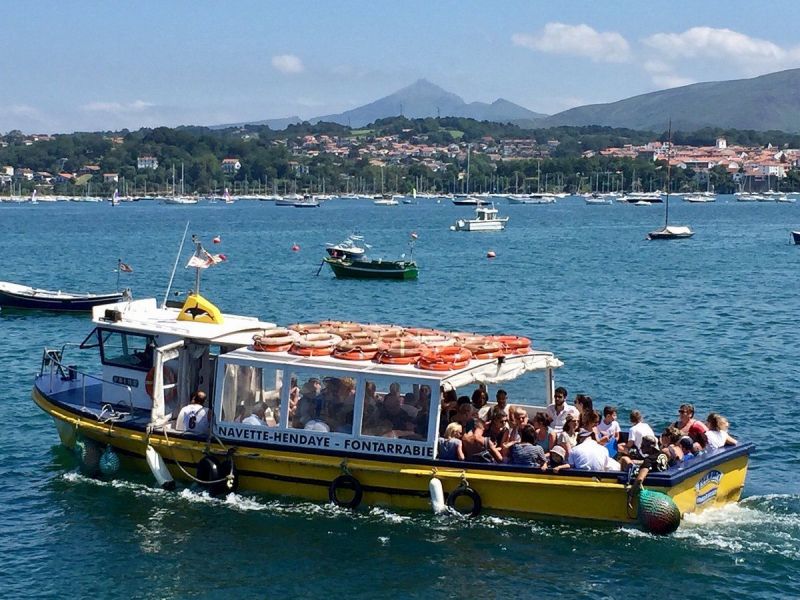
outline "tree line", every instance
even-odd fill
[[[145,128],[134,131],[58,134],[51,140],[26,144],[23,134],[15,130],[0,138],[7,144],[0,148],[0,164],[52,173],[77,172],[87,164],[98,165],[100,171],[75,183],[57,184],[53,193],[82,194],[90,183],[93,192],[109,194],[123,183],[129,193],[164,191],[172,186],[174,166],[177,185],[183,171],[183,188],[190,192],[219,193],[227,186],[238,192],[344,192],[435,191],[440,192],[497,191],[501,192],[562,191],[570,192],[665,189],[666,181],[665,165],[645,158],[582,157],[585,151],[667,140],[667,132],[648,132],[597,126],[538,129],[457,117],[414,119],[394,117],[380,120],[358,130],[334,123],[300,123],[279,131],[257,125],[223,129],[199,127]],[[474,150],[485,142],[513,139],[536,141],[539,158],[492,161],[485,155],[473,150],[468,181],[463,158],[439,158],[445,167],[435,172],[412,158],[380,167],[358,152],[359,148],[385,135],[396,135],[401,141],[425,141],[428,145],[471,144]],[[800,147],[800,135],[708,128],[692,132],[672,132],[674,144],[701,146],[713,145],[718,137],[725,137],[730,145]],[[294,155],[292,151],[307,134],[354,139],[346,157],[321,152],[315,156]],[[706,182],[690,169],[672,169],[672,190],[705,189]],[[711,184],[720,194],[735,191],[733,180],[723,167],[710,172]],[[221,164],[224,157],[237,157],[242,168],[232,176],[223,172]],[[137,170],[139,156],[155,156],[159,162],[158,169]],[[103,183],[102,173],[118,173],[121,183]],[[800,183],[793,171],[787,184]],[[34,186],[35,182],[24,182],[23,191]],[[548,140],[558,140],[558,146],[547,147]]]

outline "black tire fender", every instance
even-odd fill
[[[338,506],[353,509],[357,508],[361,502],[363,497],[363,490],[359,481],[351,475],[340,475],[332,481],[329,487],[329,498],[332,503]],[[354,493],[353,498],[348,501],[341,500],[338,496],[339,490],[350,490]]]
[[[446,503],[448,507],[462,514],[466,514],[472,518],[476,517],[482,512],[482,501],[480,495],[472,488],[467,486],[458,488],[449,494],[448,494]],[[472,503],[472,508],[468,512],[459,510],[456,507],[456,502],[462,495],[470,499]]]

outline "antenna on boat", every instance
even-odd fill
[[[180,245],[177,254],[176,258],[169,281],[168,285],[163,302],[161,308],[166,308],[167,302],[178,264],[182,250],[188,230],[189,225],[189,221],[187,221],[186,225]]]

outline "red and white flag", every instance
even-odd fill
[[[213,265],[227,260],[226,256],[222,254],[213,255],[207,252],[202,246],[198,246],[194,253],[187,263],[186,268],[198,268],[205,269]]]
[[[119,261],[118,267],[120,272],[132,273],[133,271],[132,267],[125,263],[121,261]]]

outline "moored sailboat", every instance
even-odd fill
[[[667,154],[667,185],[665,201],[665,220],[664,227],[658,230],[652,231],[647,234],[647,240],[668,239],[678,239],[689,238],[693,236],[694,232],[689,226],[683,225],[669,225],[669,206],[671,165],[670,158],[672,152],[671,135],[671,121],[670,121],[668,137],[669,143]]]

